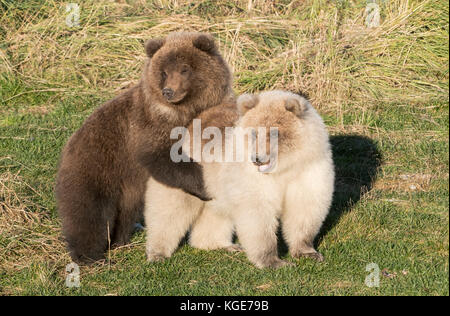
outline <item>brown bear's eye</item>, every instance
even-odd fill
[[[162,73],[163,74],[161,74],[163,79],[166,79],[167,78],[167,74],[164,70]]]
[[[181,74],[185,74],[189,71],[187,69],[183,69],[181,72]]]

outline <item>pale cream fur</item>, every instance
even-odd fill
[[[171,255],[186,232],[191,227],[190,245],[203,249],[225,248],[232,250],[238,248],[231,243],[234,229],[250,261],[260,268],[284,266],[288,263],[278,258],[276,233],[280,219],[283,234],[292,257],[310,256],[322,261],[322,256],[313,248],[313,242],[329,210],[334,188],[334,169],[328,135],[323,121],[307,100],[292,93],[280,91],[269,91],[257,95],[255,103],[247,108],[236,125],[243,127],[273,126],[279,123],[279,154],[274,171],[270,173],[261,173],[251,161],[231,163],[203,163],[206,187],[214,199],[205,203],[178,190],[169,188],[151,179],[149,180],[146,196],[147,252],[149,260],[154,260]],[[288,101],[294,99],[300,105],[298,113],[286,110]],[[238,100],[238,106],[254,97],[250,95],[243,95]]]

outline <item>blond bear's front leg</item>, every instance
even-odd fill
[[[147,190],[145,200],[145,218],[147,233],[146,247],[147,261],[158,261],[170,257],[177,248],[181,240],[187,232],[190,226],[199,215],[204,203],[200,200],[178,189],[170,188],[150,178],[147,185]]]
[[[230,217],[225,214],[223,214],[213,208],[211,203],[206,203],[206,204],[200,215],[192,226],[189,243],[193,247],[206,250],[223,249],[231,251],[239,251],[241,250],[239,246],[232,243],[232,241],[234,230],[234,225]]]
[[[288,186],[286,194],[285,208],[281,218],[283,235],[289,247],[289,251],[293,257],[309,257],[320,261],[324,260],[323,256],[314,248],[314,241],[329,211],[332,199],[334,187],[334,175],[333,166],[330,161],[324,160],[324,161],[308,167],[295,181]]]
[[[235,211],[233,217],[235,222],[238,239],[245,251],[249,260],[259,268],[277,268],[292,264],[286,261],[282,260],[278,257],[277,242],[277,236],[278,220],[276,214],[266,206],[260,204],[260,207],[253,205],[242,206]]]

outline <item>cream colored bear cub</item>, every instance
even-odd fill
[[[240,162],[202,162],[207,190],[214,199],[206,203],[179,190],[167,187],[151,179],[149,179],[146,196],[146,221],[148,229],[147,244],[147,257],[151,261],[169,257],[177,247],[180,240],[191,226],[190,245],[203,249],[225,248],[233,251],[237,246],[232,244],[232,237],[234,230],[250,261],[260,268],[267,267],[277,268],[288,264],[277,256],[277,228],[280,220],[284,238],[293,257],[308,256],[321,261],[323,257],[313,248],[313,242],[321,227],[331,205],[334,186],[334,169],[328,135],[322,119],[306,99],[295,94],[281,91],[271,91],[255,95],[243,94],[237,101],[240,118],[235,125],[243,129],[234,129],[234,138],[227,137],[226,142],[233,141],[243,133],[250,139],[250,132],[256,141],[245,141],[245,160]],[[277,147],[268,141],[275,127],[277,131]],[[261,141],[263,135],[267,141],[266,146],[262,146]],[[202,126],[209,123],[202,121]]]

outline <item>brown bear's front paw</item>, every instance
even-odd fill
[[[208,193],[204,192],[201,194],[195,195],[194,193],[194,195],[200,199],[201,200],[205,202],[207,202],[213,200],[213,196],[212,198]]]

